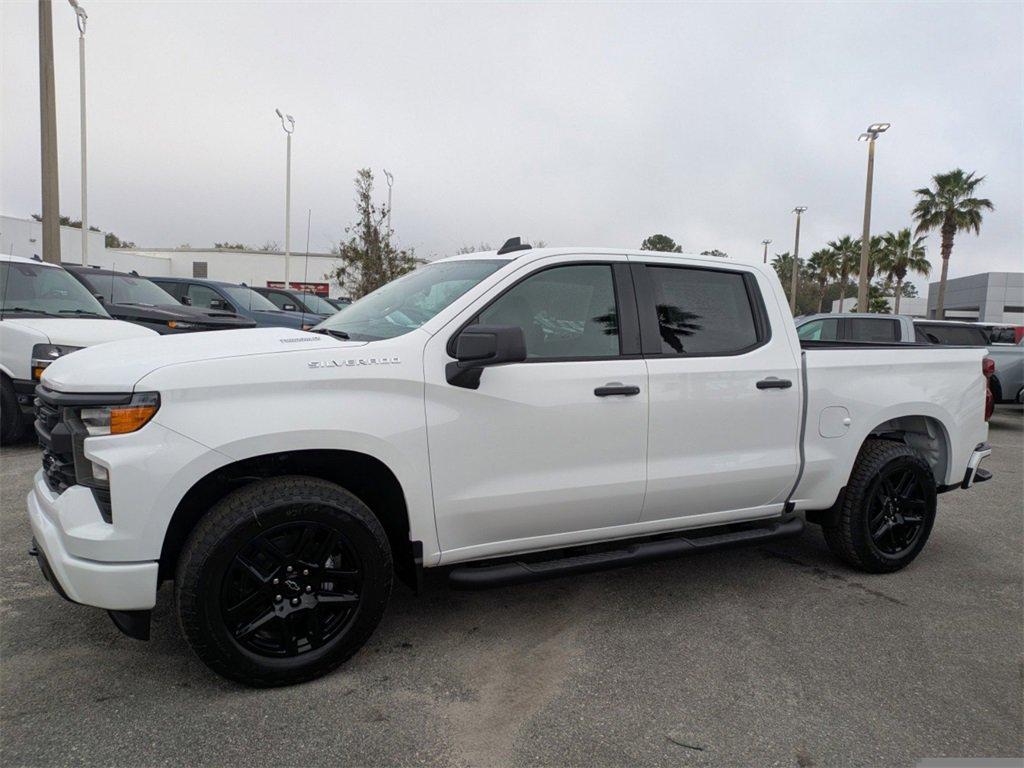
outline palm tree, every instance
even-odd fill
[[[930,266],[923,243],[926,237],[914,238],[910,228],[905,228],[895,233],[889,232],[882,236],[883,245],[878,267],[886,275],[888,280],[895,282],[893,314],[899,314],[901,294],[904,280],[909,272],[919,273],[927,277],[930,271]]]
[[[851,273],[855,272],[859,264],[860,250],[859,240],[855,240],[851,236],[847,235],[839,239],[828,243],[828,247],[836,253],[839,261],[840,283],[839,312],[842,312]]]
[[[774,256],[771,263],[779,279],[783,286],[785,295],[789,298],[789,289],[791,285],[793,262],[793,257],[788,251]]]
[[[974,172],[967,173],[958,168],[949,172],[933,176],[933,189],[923,188],[914,191],[918,198],[912,214],[917,222],[916,235],[936,229],[940,229],[942,265],[936,315],[938,319],[944,319],[944,303],[949,261],[953,246],[954,236],[959,231],[972,231],[979,235],[984,210],[995,210],[989,199],[972,197],[976,187],[984,180],[984,176],[977,177]]]
[[[818,283],[819,289],[817,312],[821,312],[827,285],[830,281],[835,280],[839,275],[841,265],[838,254],[832,248],[825,248],[814,252],[808,260],[807,264],[814,280]]]

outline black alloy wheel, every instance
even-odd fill
[[[199,520],[178,557],[174,589],[179,621],[190,646],[208,667],[226,677],[256,687],[286,685],[315,679],[340,665],[363,646],[378,624],[387,604],[394,575],[389,539],[376,515],[358,497],[334,483],[314,477],[285,476],[254,481],[222,498]]]
[[[255,538],[235,556],[223,579],[220,601],[223,619],[235,641],[253,654],[275,657],[293,657],[319,648],[343,631],[361,603],[362,570],[358,555],[338,531],[320,523],[307,521],[282,524]]]
[[[881,473],[869,504],[868,526],[869,534],[876,547],[887,556],[897,557],[913,548],[924,530],[927,509],[925,489],[916,472],[907,466],[895,465]]]
[[[928,540],[935,520],[937,492],[935,477],[931,466],[915,449],[903,442],[888,439],[868,438],[859,452],[835,517],[823,525],[823,534],[832,553],[856,569],[871,573],[888,573],[900,570],[916,558]]]

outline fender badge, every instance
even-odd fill
[[[341,360],[334,360],[314,361],[308,362],[308,367],[312,369],[365,366],[376,365],[392,365],[401,363],[399,356],[390,356],[388,357],[352,358]]]

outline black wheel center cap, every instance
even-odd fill
[[[288,590],[298,593],[302,591],[301,585],[296,581],[292,579],[287,579],[284,583]]]

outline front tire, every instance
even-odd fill
[[[918,453],[904,443],[870,438],[862,447],[854,466],[835,525],[823,527],[825,539],[831,551],[843,561],[860,570],[872,573],[888,573],[902,569],[915,559],[925,545],[934,523],[936,508],[936,484],[929,465]]]
[[[190,645],[204,663],[222,676],[256,687],[288,685],[314,679],[340,666],[364,644],[382,617],[392,586],[392,557],[387,537],[379,521],[362,501],[338,485],[316,478],[293,476],[258,481],[237,490],[218,502],[193,530],[178,560],[175,595],[180,625]]]

